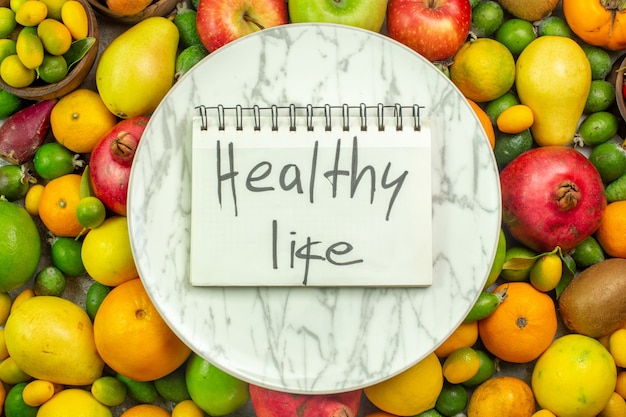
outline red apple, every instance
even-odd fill
[[[469,0],[389,0],[387,14],[387,32],[391,38],[411,48],[430,61],[441,61],[451,58],[467,39],[471,25],[471,8]]]
[[[197,9],[196,26],[201,41],[207,50],[211,52],[236,39],[263,29],[288,23],[288,14],[286,2],[282,0],[200,0]]]
[[[119,215],[126,216],[128,183],[132,164],[137,146],[149,120],[148,116],[138,116],[123,120],[115,125],[109,132],[102,137],[91,152],[89,166],[89,173],[94,195],[101,200],[108,209]]]

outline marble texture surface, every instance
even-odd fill
[[[132,248],[141,277],[155,305],[175,332],[198,354],[229,373],[255,384],[289,392],[320,393],[343,391],[364,387],[399,373],[429,354],[459,325],[481,291],[495,252],[501,221],[499,179],[492,151],[475,115],[452,83],[429,62],[405,47],[381,35],[349,27],[320,24],[290,24],[245,37],[211,54],[178,81],[153,114],[136,155],[131,176],[128,214]],[[423,104],[432,129],[433,285],[426,288],[194,288],[189,282],[191,174],[191,121],[197,104],[252,105],[327,103],[381,103],[418,103]]]

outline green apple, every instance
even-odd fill
[[[386,15],[387,4],[387,0],[289,0],[288,5],[289,16],[292,23],[316,22],[342,24],[356,27],[376,32],[380,32]]]

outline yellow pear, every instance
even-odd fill
[[[178,29],[172,21],[164,17],[150,17],[132,26],[112,41],[102,53],[96,69],[96,85],[99,93],[108,109],[117,116],[124,119],[152,113],[174,83],[175,63],[179,37]]]
[[[559,36],[542,36],[531,42],[522,52],[517,60],[515,85],[520,101],[532,109],[535,120],[530,130],[536,143],[541,146],[570,144],[575,134],[578,122],[583,113],[589,92],[592,78],[590,64],[582,48],[572,39]]]

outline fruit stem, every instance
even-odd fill
[[[556,200],[560,210],[565,211],[571,210],[576,207],[581,197],[581,193],[579,188],[576,184],[569,180],[565,180],[559,184],[555,194]]]
[[[615,10],[621,11],[625,9],[626,7],[626,1],[624,0],[601,0],[601,3],[605,8],[606,9],[610,11]]]
[[[253,24],[259,28],[261,30],[265,29],[266,28],[262,25],[255,19],[249,15],[248,14],[244,14],[243,19],[247,22],[249,22]]]

